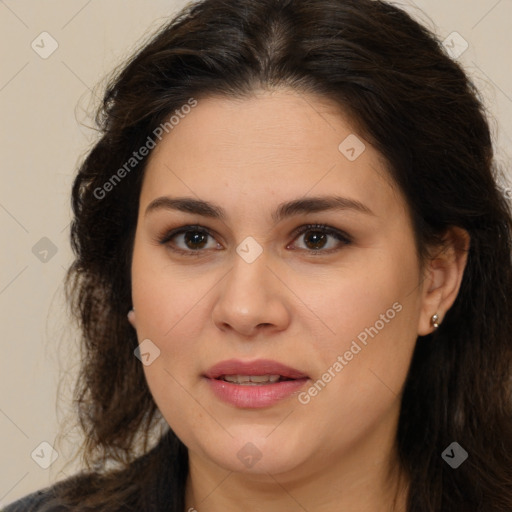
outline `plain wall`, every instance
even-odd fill
[[[103,90],[94,88],[111,70],[131,54],[144,35],[160,26],[167,17],[187,3],[183,1],[83,0],[76,2],[61,0],[7,0],[0,2],[1,66],[0,70],[1,154],[0,224],[2,235],[0,278],[1,341],[0,446],[0,506],[73,473],[78,465],[65,466],[71,453],[58,447],[59,456],[49,469],[43,469],[35,460],[43,464],[51,455],[50,448],[41,442],[54,446],[60,421],[68,414],[77,360],[77,333],[70,323],[63,295],[62,280],[72,258],[69,242],[70,188],[79,161],[97,138],[95,131],[83,125],[93,126],[93,110]],[[508,0],[405,0],[398,3],[444,39],[456,30],[470,46],[459,58],[485,97],[492,124],[498,160],[508,171],[511,183],[512,99],[512,68],[510,61],[512,46],[512,3]],[[56,51],[46,58],[42,58],[54,42],[41,32],[48,32],[58,44]],[[58,382],[61,398],[57,404]]]

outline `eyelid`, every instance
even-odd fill
[[[325,224],[305,224],[296,228],[291,234],[293,238],[292,242],[296,240],[300,235],[309,231],[319,231],[335,238],[344,245],[348,245],[352,243],[352,237],[344,231]],[[157,236],[155,240],[159,245],[166,245],[176,236],[191,231],[196,231],[216,239],[214,235],[218,236],[214,230],[201,225],[182,225],[182,226],[166,231],[164,235]],[[199,256],[204,254],[205,250],[201,249],[195,250],[185,250],[170,246],[169,248],[174,252],[194,256]],[[330,254],[341,249],[339,248],[314,250],[300,249],[305,252],[312,254]]]

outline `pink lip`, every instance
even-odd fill
[[[204,375],[211,379],[216,379],[223,375],[280,375],[287,378],[296,379],[300,379],[308,376],[295,369],[272,360],[261,359],[249,362],[245,362],[240,360],[232,359],[218,363],[209,369]]]
[[[229,360],[218,363],[211,368],[204,375],[214,394],[223,401],[240,408],[261,408],[270,406],[288,397],[302,388],[309,379],[309,377],[297,370],[272,360],[258,360],[250,362],[245,362],[238,360]],[[227,382],[218,378],[224,375],[268,375],[279,375],[293,380],[282,381],[254,386],[248,385],[241,385]]]

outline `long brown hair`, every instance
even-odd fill
[[[162,420],[146,383],[140,362],[133,354],[138,340],[126,317],[131,305],[130,267],[140,190],[147,157],[140,159],[104,195],[105,185],[172,113],[194,97],[199,103],[204,96],[248,97],[255,88],[290,87],[299,92],[320,94],[338,103],[360,126],[361,133],[387,159],[392,177],[409,203],[421,256],[450,225],[467,229],[472,239],[460,293],[435,334],[418,338],[403,395],[396,442],[401,465],[410,479],[407,512],[512,511],[512,403],[511,380],[512,356],[512,219],[509,205],[498,187],[489,128],[478,93],[458,63],[451,59],[433,34],[400,9],[378,0],[205,0],[189,4],[148,42],[110,82],[97,118],[102,135],[79,169],[72,191],[73,221],[70,235],[76,258],[67,275],[67,291],[83,334],[83,362],[75,394],[80,424],[85,435],[83,454],[92,474],[62,487],[60,498],[75,506],[74,510],[148,510],[164,501],[172,511],[184,511],[184,490],[188,469],[186,448],[170,429],[165,432],[156,448],[149,441]],[[458,469],[452,469],[440,455],[455,440],[470,456]]]

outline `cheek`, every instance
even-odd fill
[[[358,339],[364,344],[364,340],[375,339],[383,340],[379,346],[385,345],[384,341],[389,336],[395,339],[395,344],[415,337],[416,326],[415,321],[419,311],[418,303],[419,289],[419,271],[413,250],[410,257],[405,249],[402,255],[395,250],[384,250],[376,251],[363,261],[331,273],[320,280],[297,279],[296,291],[317,315],[318,328],[315,337],[319,352],[331,356],[349,349],[352,341]]]
[[[167,335],[171,335],[176,326],[189,315],[194,314],[193,309],[198,302],[201,296],[195,282],[191,283],[189,278],[180,272],[178,267],[171,269],[165,260],[155,248],[136,240],[134,248],[132,266],[132,298],[136,309],[138,334],[147,337],[154,337],[161,340]]]
[[[389,251],[366,265],[351,268],[351,272],[327,283],[310,296],[313,311],[318,311],[323,324],[327,327],[313,333],[311,337],[315,354],[320,362],[315,378],[318,385],[303,400],[317,401],[315,407],[321,407],[329,402],[339,403],[340,407],[332,410],[331,414],[338,417],[349,411],[357,413],[351,421],[358,421],[369,414],[373,415],[385,404],[389,405],[399,394],[407,374],[417,335],[419,289],[418,285],[419,271],[415,258],[400,256],[397,252]],[[316,395],[324,397],[317,400]],[[299,293],[306,293],[305,288]],[[344,397],[340,403],[340,396]]]
[[[167,263],[162,264],[155,256],[154,248],[147,248],[135,242],[132,264],[132,297],[136,312],[136,328],[139,344],[149,339],[157,348],[151,346],[151,363],[143,367],[147,383],[158,407],[163,413],[167,422],[179,425],[181,415],[196,417],[199,411],[194,408],[194,402],[187,391],[187,376],[194,372],[199,347],[197,345],[201,339],[197,316],[201,298],[206,292],[200,279],[196,284],[201,284],[201,290],[182,276],[179,271],[171,271]],[[180,433],[185,436],[186,430]]]
[[[160,352],[153,365],[144,367],[148,383],[156,399],[161,396],[167,403],[171,395],[178,401],[180,394],[178,382],[183,383],[201,371],[199,355],[203,357],[212,344],[204,344],[204,326],[211,313],[208,309],[208,295],[219,279],[218,273],[207,270],[191,279],[189,268],[182,269],[177,265],[172,266],[160,255],[156,256],[155,248],[140,246],[135,244],[132,265],[132,296],[136,311],[136,327],[139,343],[146,339],[152,340]],[[184,396],[184,401],[189,400],[190,396]]]

